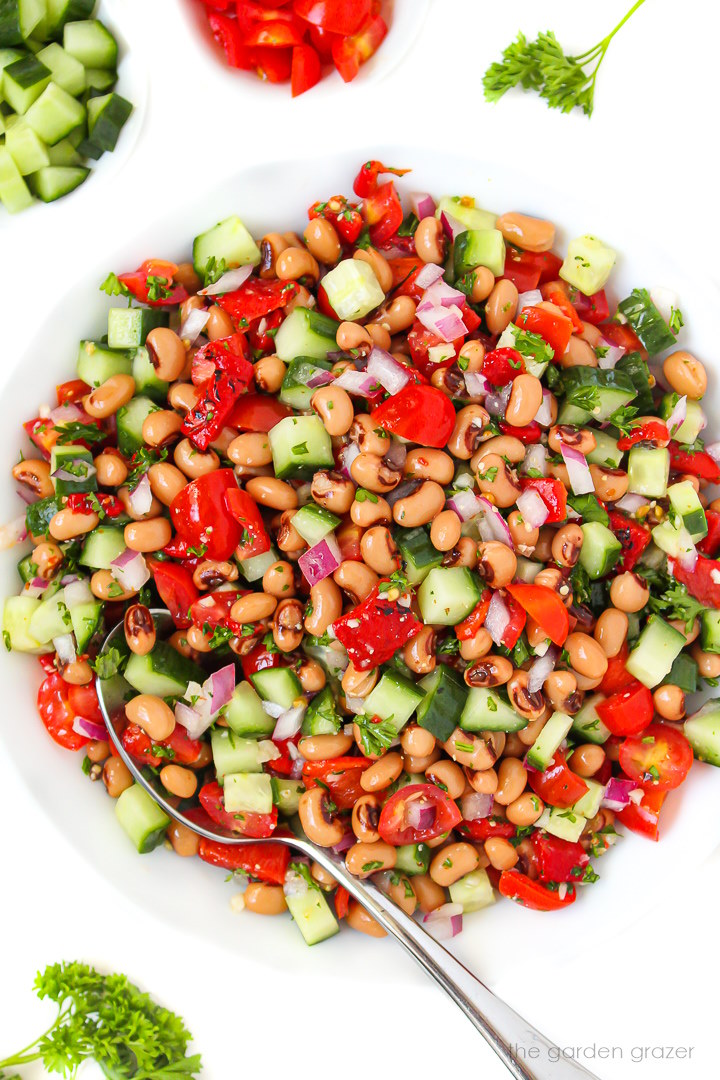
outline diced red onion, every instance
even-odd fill
[[[77,658],[75,643],[72,633],[65,633],[52,639],[52,643],[62,664],[69,664],[74,663]]]
[[[360,453],[359,446],[355,443],[351,442],[340,452],[339,456],[340,472],[348,479],[352,479],[351,468],[351,464]]]
[[[519,313],[526,307],[539,305],[543,300],[542,292],[538,289],[534,289],[519,294],[518,299],[518,305],[517,309]]]
[[[303,896],[308,892],[309,886],[304,876],[295,870],[289,869],[286,875],[283,887],[284,895],[289,898]]]
[[[463,307],[467,301],[465,294],[449,285],[444,280],[438,279],[434,284],[426,289],[416,309],[416,314],[439,306],[449,308],[454,306]]]
[[[390,395],[394,395],[404,388],[410,380],[410,373],[388,353],[380,348],[374,347],[369,355],[367,369],[367,375],[378,381]]]
[[[202,309],[193,308],[183,322],[178,332],[180,338],[192,345],[201,334],[210,318],[210,311]]]
[[[97,471],[94,465],[85,461],[84,459],[76,458],[66,464],[83,468],[83,473],[81,477],[70,471],[64,466],[57,469],[49,475],[54,479],[58,479],[65,482],[76,482],[80,479],[86,479],[95,475]]]
[[[534,694],[541,690],[546,679],[554,670],[560,651],[559,647],[555,645],[550,645],[544,654],[536,659],[528,670],[528,675],[527,688],[529,692]]]
[[[258,742],[258,762],[261,764],[271,761],[276,760],[281,756],[281,752],[277,746],[269,739],[265,739]]]
[[[479,514],[483,508],[483,502],[475,492],[467,488],[461,491],[456,491],[446,503],[446,508],[453,510],[464,523]]]
[[[365,699],[361,697],[353,695],[345,695],[345,699],[347,708],[353,715],[360,715],[364,713],[365,707]],[[351,725],[349,734],[352,734],[352,723]]]
[[[423,481],[416,479],[411,479],[402,482],[394,489],[386,494],[385,498],[391,508],[394,506],[397,501],[410,495],[419,489]]]
[[[486,541],[499,541],[514,550],[514,546],[509,528],[505,520],[499,510],[482,495],[479,499],[481,516],[478,520],[478,530],[482,539]]]
[[[685,571],[692,571],[694,570],[698,560],[698,553],[693,543],[689,547],[681,551],[676,560]]]
[[[352,830],[348,830],[338,844],[332,846],[332,851],[336,854],[341,855],[348,851],[356,842],[356,838]]]
[[[552,409],[552,403],[553,397],[549,389],[543,388],[542,393],[542,403],[533,419],[542,427],[549,427],[553,424]]]
[[[473,821],[487,818],[491,815],[493,808],[494,800],[492,794],[488,794],[473,792],[463,796],[460,801],[460,809],[464,820],[469,821]]]
[[[517,506],[521,513],[524,520],[532,529],[539,528],[544,524],[549,515],[549,511],[545,503],[536,491],[531,488],[527,488],[516,500]]]
[[[604,355],[598,356],[598,368],[605,370],[609,370],[614,369],[620,358],[624,355],[626,351],[623,347],[617,346],[603,338],[600,344],[605,351]]]
[[[625,511],[631,514],[635,513],[641,508],[649,505],[650,500],[638,494],[632,493],[628,493],[615,503],[617,509]]]
[[[235,688],[235,665],[231,663],[212,673],[206,683],[213,713],[216,713],[230,702]]]
[[[568,470],[569,482],[575,496],[595,492],[593,479],[585,456],[573,447],[568,446],[561,441],[561,454]]]
[[[716,462],[720,463],[720,441],[708,444],[707,444],[704,449]]]
[[[461,932],[463,924],[462,904],[447,903],[424,915],[423,922],[429,931],[436,940],[446,940],[452,938]]]
[[[416,313],[418,320],[428,329],[446,342],[450,342],[464,336],[469,332],[462,318],[462,313],[458,307],[454,305],[446,308],[439,306],[420,312],[419,308]]]
[[[308,583],[311,587],[324,579],[335,571],[342,562],[342,557],[337,540],[334,533],[330,533],[301,556],[297,562]]]
[[[76,421],[87,419],[87,415],[79,406],[72,402],[67,402],[51,410],[48,417],[54,425],[61,425]]]
[[[48,582],[43,579],[35,577],[31,582],[25,584],[23,588],[23,595],[33,598],[39,598],[48,586]]]
[[[485,620],[484,625],[490,634],[493,640],[496,645],[501,645],[503,636],[510,621],[510,615],[506,604],[500,592],[496,590],[493,593]]]
[[[614,811],[620,811],[630,804],[630,793],[635,790],[638,786],[635,781],[624,778],[612,777],[607,784],[601,806]]]
[[[22,486],[15,489],[17,494],[27,505],[33,505],[39,498],[39,496],[35,494],[28,489]]]
[[[142,554],[127,548],[116,559],[112,560],[110,567],[112,575],[124,590],[130,592],[137,592],[149,579],[151,575]]]
[[[153,497],[148,474],[145,472],[137,484],[129,494],[128,500],[133,513],[140,517],[148,513],[151,509]]]
[[[320,370],[309,379],[308,380],[306,385],[310,388],[314,389],[331,383],[335,381],[335,377],[330,371]]]
[[[684,395],[679,398],[666,422],[667,429],[672,438],[685,421],[687,414],[687,397]]]
[[[420,221],[425,218],[434,216],[436,209],[436,203],[430,194],[426,193],[411,193],[409,199],[413,212]]]
[[[434,824],[436,816],[436,809],[434,805],[423,804],[420,799],[411,800],[406,803],[406,821],[408,826],[417,830],[424,830],[432,828]]]
[[[75,732],[89,739],[96,741],[106,741],[108,737],[108,733],[105,725],[85,718],[81,716],[76,715],[73,720],[72,727]]]
[[[482,374],[471,372],[464,372],[464,380],[468,394],[472,397],[479,397],[491,393],[491,385],[488,381]]]
[[[487,394],[484,404],[487,411],[491,416],[504,417],[512,390],[512,383],[508,383],[505,387],[499,388]]]
[[[26,521],[24,514],[0,527],[0,551],[7,550],[26,539],[27,535]]]
[[[378,380],[364,372],[357,371],[352,369],[347,369],[335,380],[334,385],[343,389],[352,395],[366,397],[374,393],[379,389]]]
[[[272,737],[273,741],[280,741],[291,739],[300,731],[304,714],[306,710],[306,704],[290,707],[279,716]]]
[[[407,446],[395,437],[391,438],[390,446],[384,456],[384,461],[394,469],[400,470],[404,467],[407,456]]]
[[[451,241],[455,240],[457,236],[464,232],[468,231],[468,226],[463,223],[445,211],[442,211],[440,218],[441,223],[447,236]]]
[[[206,296],[211,296],[220,295],[240,288],[252,274],[252,266],[241,266],[227,271],[214,283],[199,291],[199,295]]]
[[[547,472],[547,451],[544,445],[538,443],[530,446],[526,451],[520,472],[527,474],[531,471],[539,474],[544,477]]]
[[[279,718],[285,710],[284,707],[274,702],[262,700],[261,704],[262,708],[265,713],[275,719]]]
[[[443,277],[444,271],[443,267],[432,263],[427,263],[420,269],[415,278],[414,283],[417,287],[423,290],[427,289],[437,281]]]

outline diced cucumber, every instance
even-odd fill
[[[141,395],[134,397],[117,411],[117,435],[118,447],[121,453],[129,457],[144,446],[144,440],[142,434],[142,425],[149,414],[158,410],[158,405],[147,396]]]
[[[84,106],[73,97],[51,81],[26,112],[25,117],[28,123],[47,144],[53,145],[62,139],[84,122],[86,114]]]
[[[570,403],[566,400],[562,399],[559,409],[558,416],[558,424],[582,427],[591,416],[590,412]]]
[[[497,217],[494,213],[480,208],[475,205],[475,198],[468,196],[441,196],[437,206],[436,215],[439,219],[443,211],[471,229],[476,230],[490,230],[495,228]]]
[[[450,902],[460,904],[465,914],[477,911],[494,903],[496,899],[492,884],[485,869],[479,868],[468,873],[449,886]]]
[[[411,529],[396,528],[393,533],[393,537],[403,561],[404,567],[409,584],[413,585],[421,583],[434,567],[439,567],[442,561],[442,554],[432,544],[426,527],[416,527]]]
[[[86,87],[85,69],[82,63],[65,51],[59,43],[51,42],[37,54],[37,60],[41,61],[51,72],[52,81],[72,96],[77,97],[82,94]]]
[[[145,655],[131,654],[128,660],[124,675],[127,682],[141,694],[153,694],[160,697],[181,697],[185,692],[190,682],[202,683],[204,679],[202,669],[181,654],[165,641],[158,641],[152,650]]]
[[[115,803],[116,816],[121,826],[133,843],[140,854],[148,853],[163,842],[166,830],[170,823],[169,818],[142,786],[136,783],[132,787],[125,789]]]
[[[79,560],[80,564],[94,569],[110,569],[112,563],[126,548],[123,529],[110,526],[101,525],[87,535]]]
[[[297,700],[303,697],[302,686],[297,676],[290,668],[284,667],[260,670],[250,676],[252,683],[259,696],[264,700],[269,701],[280,706],[286,710],[292,708]]]
[[[720,703],[717,698],[705,703],[702,707],[685,720],[683,727],[684,733],[690,744],[697,759],[715,766],[720,766]]]
[[[686,693],[695,693],[698,688],[697,684],[698,678],[698,666],[696,661],[686,653],[682,652],[676,658],[669,673],[662,682],[677,686]]]
[[[301,507],[292,518],[292,524],[295,529],[306,542],[311,547],[318,543],[341,523],[341,519],[334,514],[312,502]]]
[[[330,370],[332,364],[328,361],[315,360],[302,356],[298,356],[289,363],[283,379],[279,395],[280,401],[294,409],[301,411],[309,410],[311,399],[317,389],[308,385],[309,381],[324,370]]]
[[[87,104],[88,118],[88,137],[80,144],[80,151],[90,158],[99,159],[105,151],[114,151],[123,127],[133,110],[132,104],[114,91],[108,94],[90,99]]]
[[[69,633],[72,629],[71,615],[65,601],[64,590],[61,589],[50,598],[42,601],[31,617],[28,629],[30,637],[46,645],[55,638]]]
[[[527,762],[542,772],[548,767],[554,755],[568,735],[573,723],[573,718],[565,713],[557,711],[552,714],[527,753]]]
[[[167,327],[169,323],[169,313],[165,310],[157,308],[123,307],[113,307],[108,313],[108,327],[107,344],[110,349],[137,349],[145,344],[146,337],[150,331],[158,327]]]
[[[593,431],[596,442],[595,448],[586,455],[588,463],[614,468],[619,468],[625,453],[618,448],[618,441],[604,431],[598,429]]]
[[[653,399],[652,388],[655,384],[653,376],[652,383],[648,365],[639,352],[630,352],[620,357],[615,367],[615,372],[621,372],[629,377],[636,391],[636,397],[633,404],[638,410],[640,414],[655,414],[656,410]]]
[[[300,795],[304,792],[305,787],[302,781],[283,778],[279,777],[274,777],[275,800],[279,813],[289,816],[296,814],[299,807],[299,801]]]
[[[398,735],[424,697],[423,691],[416,685],[395,672],[385,671],[377,684],[365,700],[365,713],[369,716],[379,716],[381,720],[390,721]]]
[[[326,685],[321,692],[317,694],[309,704],[304,716],[301,731],[304,736],[333,735],[339,733],[343,725],[342,718],[338,711],[336,703],[330,686]]]
[[[46,14],[44,0],[0,0],[0,46],[23,45]]]
[[[2,82],[3,94],[6,101],[17,114],[23,115],[49,84],[51,77],[51,71],[36,56],[27,55],[4,68]]]
[[[595,521],[582,524],[583,542],[580,552],[579,562],[593,580],[603,577],[609,573],[615,565],[622,552],[622,544],[609,529],[600,522]]]
[[[635,387],[627,374],[617,370],[608,370],[586,366],[577,366],[565,370],[562,377],[565,394],[564,406],[574,406],[583,411],[583,415],[599,422],[606,420],[618,409],[632,401],[636,395]],[[562,422],[582,424],[582,417],[575,421],[564,418]]]
[[[147,347],[141,346],[135,350],[132,363],[132,372],[136,388],[136,394],[143,394],[162,405],[166,404],[169,384],[158,377]]]
[[[85,68],[85,77],[88,90],[103,93],[112,90],[117,82],[117,72],[114,70],[106,70],[99,68],[88,68]]]
[[[660,684],[671,669],[673,662],[683,649],[686,643],[685,636],[667,623],[656,614],[651,614],[648,619],[635,647],[630,654],[625,666],[628,672],[650,689]]]
[[[210,229],[195,238],[193,244],[193,263],[195,271],[205,282],[209,264],[213,259],[212,266],[219,267],[222,263],[226,269],[247,265],[258,265],[261,258],[260,250],[240,218],[234,215],[218,223]]]
[[[31,554],[23,557],[18,563],[17,566],[18,573],[23,584],[30,583],[38,574],[38,567]]]
[[[66,22],[63,32],[63,46],[65,51],[86,67],[114,70],[117,66],[118,49],[116,40],[103,23],[95,19]]]
[[[585,295],[590,296],[605,287],[617,257],[616,252],[591,235],[586,235],[571,241],[568,245],[567,254],[558,275]]]
[[[328,353],[337,349],[336,336],[339,323],[332,319],[317,312],[304,308],[296,307],[285,319],[279,329],[275,338],[275,354],[286,363],[298,357],[325,360]]]
[[[348,659],[346,650],[339,641],[332,641],[328,644],[324,644],[322,638],[317,638],[306,634],[301,646],[304,653],[319,662],[329,677],[340,679],[347,666]]]
[[[420,685],[426,694],[417,707],[417,722],[442,742],[446,741],[460,724],[460,719],[468,697],[468,689],[461,675],[446,664],[439,664],[434,671],[420,681]]]
[[[677,528],[671,521],[667,520],[652,529],[652,535],[654,543],[660,550],[673,557],[678,558],[685,554],[691,555],[695,549],[691,535],[681,523]],[[682,520],[678,517],[678,523]]]
[[[42,141],[32,129],[22,121],[19,121],[7,129],[5,145],[22,175],[27,176],[48,166],[50,161],[48,149]]]
[[[273,426],[268,435],[272,452],[275,475],[281,479],[311,479],[317,470],[334,467],[334,459],[331,439],[320,418],[316,415],[286,417]]]
[[[583,741],[590,742],[600,745],[606,742],[611,733],[599,717],[596,711],[597,704],[604,700],[604,695],[599,693],[586,698],[581,708],[573,717],[572,730],[573,734]]]
[[[29,178],[29,185],[34,195],[45,203],[50,203],[68,194],[84,183],[91,171],[87,168],[82,166],[67,166],[51,165],[35,171]]]
[[[642,343],[649,356],[653,356],[675,344],[676,335],[672,332],[646,289],[634,289],[630,296],[618,303],[618,310],[626,319]]]
[[[311,946],[325,940],[339,932],[340,927],[327,902],[326,898],[318,888],[308,887],[306,892],[286,894],[285,899],[290,912],[307,945]]]
[[[588,790],[572,807],[573,812],[581,815],[588,820],[592,820],[599,812],[605,793],[605,785],[589,778],[583,778],[584,782],[587,786]]]
[[[0,146],[0,201],[9,213],[17,213],[32,205],[32,195],[10,153],[4,146]]]
[[[104,605],[100,601],[89,600],[88,602],[76,604],[70,611],[73,631],[76,639],[77,649],[79,653],[85,652],[88,644],[100,627]]]
[[[454,272],[456,279],[480,266],[487,267],[497,277],[503,277],[505,261],[505,242],[501,232],[495,228],[479,230],[469,229],[456,237],[453,247]]]
[[[464,710],[457,725],[464,731],[477,732],[486,730],[493,731],[515,732],[527,727],[528,721],[517,713],[493,690],[480,687],[471,687]]]
[[[700,402],[686,398],[686,417],[672,437],[680,444],[692,445],[696,440],[704,428],[706,421]],[[678,400],[678,394],[667,394],[662,397],[659,413],[663,420],[668,420]]]
[[[262,764],[260,760],[260,745],[257,739],[244,738],[237,735],[229,729],[215,728],[211,734],[211,742],[214,764],[218,779],[224,778],[229,773],[256,773],[262,771]]]
[[[261,814],[271,814],[273,805],[271,779],[270,774],[239,772],[225,775],[223,785],[223,801],[226,812],[233,814],[254,813]]]
[[[537,828],[546,830],[550,834],[575,844],[579,839],[588,820],[580,814],[575,812],[574,808],[564,810],[547,805],[541,816],[536,823]]]
[[[530,584],[532,584],[539,572],[545,568],[545,564],[531,560],[523,556],[517,556],[517,561],[516,576],[517,580]]]
[[[277,721],[262,709],[261,700],[252,685],[248,682],[243,681],[236,685],[225,715],[226,720],[231,730],[240,736],[251,736],[260,737],[272,734]]]
[[[85,446],[66,444],[62,445],[56,444],[51,450],[51,477],[57,495],[65,495],[77,492],[88,492],[97,491],[97,481],[92,454]],[[63,479],[52,475],[58,470],[65,470],[72,479]]]
[[[466,567],[436,567],[431,570],[420,586],[417,595],[423,621],[427,624],[437,625],[454,626],[468,616],[480,599],[479,579]]]
[[[238,560],[238,565],[241,575],[250,583],[260,580],[268,569],[278,560],[278,551],[272,546],[268,551],[249,558]]]
[[[667,490],[667,494],[673,509],[679,515],[693,542],[697,542],[706,536],[708,531],[704,508],[691,481],[687,480],[670,485]]]
[[[649,498],[664,498],[667,492],[667,485],[670,468],[670,458],[669,449],[662,447],[641,447],[637,445],[631,448],[629,452],[627,469],[629,482],[629,492],[645,496]]]
[[[342,260],[322,278],[321,284],[327,295],[330,304],[340,320],[357,320],[367,315],[384,301],[385,294],[370,264],[356,258]]]
[[[93,388],[99,386],[112,376],[119,374],[132,374],[132,363],[131,354],[110,349],[103,343],[90,340],[84,340],[80,342],[77,363],[77,376]]]
[[[92,14],[96,0],[46,0],[47,6],[48,33],[55,37],[67,22],[89,18]]]
[[[701,648],[705,652],[720,654],[720,611],[713,609],[706,609],[701,614]]]
[[[425,843],[402,845],[396,848],[396,860],[395,869],[399,872],[410,876],[427,873],[430,861],[430,849]]]
[[[37,655],[54,651],[53,645],[40,642],[32,636],[29,629],[32,617],[40,606],[41,602],[38,598],[22,595],[14,595],[7,598],[4,603],[3,612],[3,635],[11,650],[30,653]]]

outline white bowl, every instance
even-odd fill
[[[382,14],[388,26],[388,33],[376,52],[367,62],[361,65],[358,75],[350,84],[345,84],[338,73],[330,68],[320,81],[299,99],[317,104],[320,98],[333,97],[344,88],[351,93],[350,88],[363,88],[381,79],[393,69],[409,51],[423,24],[429,8],[430,0],[383,0]],[[269,101],[272,96],[278,106],[284,101],[292,101],[289,81],[282,83],[261,82],[254,73],[231,68],[226,62],[222,48],[214,41],[203,4],[196,0],[175,0],[189,41],[184,47],[190,57],[190,49],[194,49],[197,59],[203,66],[200,76],[201,86],[205,75],[214,79],[219,71],[222,84],[229,93],[263,94]],[[289,119],[286,113],[282,120]]]
[[[317,161],[313,159],[254,166],[216,188],[190,197],[183,214],[155,222],[114,252],[102,252],[98,262],[57,305],[8,378],[2,395],[4,424],[0,425],[0,461],[14,462],[22,445],[20,422],[36,415],[38,403],[51,401],[55,384],[73,376],[78,339],[103,334],[109,301],[97,288],[108,272],[136,266],[149,255],[180,259],[188,256],[193,236],[230,213],[240,213],[253,234],[302,227],[306,207],[319,197],[350,190],[358,165],[372,156],[414,169],[400,185],[402,191],[474,194],[482,205],[501,211],[515,208],[559,222],[558,250],[572,237],[592,230],[621,253],[611,285],[616,298],[636,286],[667,285],[680,294],[686,325],[680,342],[709,357],[715,344],[718,297],[707,280],[695,280],[670,256],[632,232],[621,200],[590,209],[560,187],[551,189],[504,166],[438,156],[430,150],[375,146]],[[224,883],[224,873],[195,860],[186,861],[165,850],[138,857],[114,820],[113,805],[100,785],[89,784],[80,771],[78,756],[59,749],[47,736],[35,712],[35,693],[41,677],[37,659],[0,652],[0,678],[5,696],[0,725],[0,745],[27,783],[29,793],[84,856],[142,910],[158,914],[182,931],[277,966],[302,970],[309,962],[330,978],[338,963],[353,964],[358,977],[406,979],[407,965],[397,965],[394,947],[346,931],[309,953],[290,919],[267,920],[232,914],[228,902],[235,887]],[[452,945],[465,962],[491,983],[525,966],[530,955],[539,971],[573,949],[577,936],[627,925],[673,889],[681,865],[683,880],[720,843],[720,775],[709,766],[694,765],[690,780],[668,798],[659,845],[629,834],[595,865],[602,880],[584,890],[575,906],[557,915],[534,914],[504,900],[465,920],[465,930]],[[17,592],[16,551],[4,553],[0,561],[0,593]],[[9,480],[0,489],[0,521],[16,517],[22,507]],[[720,413],[719,383],[710,372],[709,416]],[[363,960],[373,948],[373,969]]]

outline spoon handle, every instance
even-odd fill
[[[327,869],[408,952],[430,977],[434,979],[455,1002],[500,1058],[516,1080],[598,1080],[580,1064],[561,1055],[559,1049],[500,999],[424,929],[373,884],[353,876],[325,850],[303,840],[293,840],[293,847],[299,848]]]

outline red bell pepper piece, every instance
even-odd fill
[[[481,599],[471,613],[460,623],[455,628],[456,637],[461,641],[470,640],[483,627],[492,596],[492,589],[486,588],[483,593]]]
[[[241,396],[233,408],[227,420],[228,426],[237,428],[242,431],[268,432],[282,419],[292,414],[292,410],[270,395],[248,393]]]
[[[311,44],[301,44],[294,47],[292,57],[291,80],[291,87],[292,97],[300,96],[319,82],[322,74],[321,61],[318,53]]]
[[[492,837],[498,837],[508,839],[516,835],[516,827],[506,820],[499,820],[491,816],[487,818],[478,819],[470,821],[464,820],[456,826],[457,831],[476,841],[483,841]]]
[[[217,298],[216,302],[229,314],[241,330],[246,329],[253,320],[269,315],[273,312],[285,308],[298,291],[294,282],[287,282],[250,277],[240,287]]]
[[[625,665],[629,654],[628,641],[624,641],[620,651],[616,656],[608,659],[608,668],[599,687],[600,692],[607,695],[614,694],[636,680],[628,673]]]
[[[549,513],[546,523],[551,524],[564,521],[567,517],[566,490],[561,481],[550,478],[521,477],[519,482],[523,491],[530,488],[537,492],[547,508]]]
[[[263,814],[248,812],[231,813],[225,810],[222,790],[217,782],[205,784],[199,793],[199,799],[202,807],[216,824],[229,831],[238,833],[254,838],[264,838],[270,836],[276,827],[278,814],[277,807],[273,807],[271,814]]]
[[[623,348],[627,352],[639,352],[644,360],[648,360],[648,354],[639,338],[628,324],[612,323],[605,323],[600,327],[603,337],[613,345]]]
[[[589,863],[589,856],[580,843],[574,843],[540,831],[534,831],[530,837],[534,850],[534,864],[538,872],[538,880],[543,882],[568,883],[581,880],[584,869]]]
[[[398,177],[402,177],[410,171],[409,169],[399,169],[387,166],[377,160],[368,160],[362,166],[353,183],[353,189],[358,198],[365,198],[377,192],[380,185],[379,176],[386,174],[391,174]]]
[[[653,697],[649,689],[637,680],[634,680],[596,705],[596,713],[612,734],[624,736],[636,735],[649,725],[654,715]]]
[[[211,865],[220,867],[232,871],[240,870],[254,878],[272,884],[283,885],[291,857],[289,848],[278,843],[266,844],[262,843],[241,845],[230,845],[200,837],[198,853],[201,859]]]
[[[399,604],[398,600],[404,597],[389,598],[396,590],[388,588],[388,581],[381,581],[371,592],[363,602],[334,622],[333,627],[336,636],[345,647],[356,669],[367,670],[390,660],[397,650],[420,631],[422,624],[414,615],[410,609]]]
[[[451,343],[447,343],[416,320],[412,328],[408,334],[407,341],[414,365],[425,376],[430,378],[433,372],[449,367],[454,363],[465,338],[457,339]],[[429,349],[438,345],[443,345],[447,354],[445,358],[439,362],[430,361]]]
[[[242,529],[230,512],[226,496],[228,489],[237,488],[237,481],[232,469],[222,468],[200,477],[186,485],[177,495],[170,506],[170,515],[176,530],[181,537],[187,540],[209,559],[222,561],[230,558],[240,541]]]
[[[270,550],[271,541],[257,504],[247,492],[239,488],[228,488],[226,496],[229,511],[241,528],[241,538],[235,553],[236,558],[240,560],[246,559]]]
[[[616,510],[608,510],[610,529],[622,545],[623,553],[616,567],[618,573],[632,570],[645,549],[649,545],[651,538],[650,531],[625,515]]]
[[[159,596],[170,613],[176,626],[182,629],[190,626],[192,621],[188,613],[191,606],[200,594],[193,581],[192,576],[188,569],[171,562],[147,558],[147,564],[151,571]]]
[[[187,290],[182,285],[173,285],[173,278],[178,268],[176,264],[162,260],[153,259],[144,261],[136,272],[119,274],[118,279],[136,300],[152,307],[176,306],[182,303],[188,296]]]
[[[564,754],[558,750],[553,757],[548,767],[543,771],[530,771],[528,775],[528,781],[533,791],[547,803],[557,808],[567,809],[572,806],[588,792],[588,786],[584,780],[572,772],[568,766]]]
[[[569,619],[568,612],[560,596],[548,586],[524,583],[515,583],[506,586],[507,591],[525,610],[550,638],[553,643],[559,646],[563,645],[569,633]]]
[[[429,447],[441,448],[446,445],[455,424],[455,411],[448,397],[436,387],[408,384],[400,392],[389,398],[372,411],[373,422],[388,432]]]
[[[618,448],[624,451],[639,443],[649,443],[656,447],[664,447],[668,445],[670,437],[666,424],[658,419],[640,423],[631,427],[629,434],[621,437],[618,441]]]
[[[631,801],[625,808],[616,813],[616,819],[632,831],[637,833],[657,842],[659,838],[659,818],[661,809],[667,795],[667,790],[653,789],[645,792],[639,805]]]
[[[308,213],[309,221],[321,216],[333,225],[341,239],[347,244],[354,244],[363,229],[364,222],[357,203],[350,203],[344,195],[334,195],[326,202],[318,202],[309,208]]]
[[[360,780],[362,774],[372,763],[369,759],[359,756],[344,756],[337,758],[306,762],[303,767],[303,780],[307,789],[311,789],[321,783],[327,788],[329,796],[339,810],[350,810],[363,792]]]
[[[393,182],[378,183],[380,175],[390,173],[397,176],[403,176],[408,170],[400,170],[384,166],[380,161],[368,161],[362,167],[353,184],[355,194],[363,199],[363,213],[369,229],[371,243],[376,246],[393,236],[403,221],[402,207]],[[360,60],[350,62],[348,58],[357,51],[356,38],[345,38],[333,45],[333,57],[337,67],[345,81],[350,81],[359,69]],[[338,56],[342,53],[344,58],[342,62],[348,73],[355,67],[354,73],[347,78],[338,62]],[[383,20],[379,18],[372,21],[379,24],[386,30]]]
[[[240,658],[244,676],[246,680],[250,681],[252,675],[259,671],[280,666],[280,658],[279,651],[269,651],[261,642],[252,650]]]
[[[707,536],[697,543],[698,550],[712,558],[720,551],[720,512],[708,509],[705,512],[708,530]]]
[[[523,427],[515,427],[501,420],[499,424],[501,430],[503,434],[517,438],[525,445],[532,445],[540,441],[542,434],[542,429],[538,423],[534,421]]]
[[[507,246],[503,276],[514,283],[520,292],[526,292],[535,289],[542,283],[556,279],[563,261],[552,252],[533,253],[516,249],[511,246]]]
[[[570,301],[563,285],[565,283],[555,282],[548,282],[542,286],[541,291],[543,298],[558,308],[566,317],[570,319],[573,325],[573,332],[582,334],[583,328],[582,322],[572,302]]]
[[[609,306],[606,294],[604,289],[588,296],[571,286],[567,286],[569,298],[579,317],[582,321],[597,325],[605,321],[609,316]]]
[[[181,430],[203,453],[219,435],[229,418],[237,401],[246,391],[253,377],[253,366],[245,357],[247,346],[244,335],[236,334],[231,337],[210,343],[199,350],[193,361],[192,379],[194,384],[203,388],[204,396],[193,409],[189,410],[183,421]]]
[[[416,256],[409,255],[395,258],[388,260],[393,276],[392,292],[396,295],[407,295],[418,301],[425,290],[415,284],[416,279],[425,264]]]
[[[573,322],[564,316],[539,307],[530,306],[523,309],[516,319],[516,324],[522,328],[537,334],[551,346],[555,357],[559,359],[566,352],[573,329]]]
[[[506,648],[511,649],[516,645],[524,629],[527,619],[526,611],[510,593],[506,593],[504,599],[509,615],[509,620],[501,637],[501,642]]]
[[[720,466],[711,455],[704,451],[689,451],[684,449],[675,441],[670,441],[669,447],[670,451],[670,466],[672,471],[684,473],[715,483],[720,480]]]
[[[532,880],[526,875],[516,870],[506,870],[501,873],[499,881],[499,890],[502,895],[511,899],[532,910],[545,911],[559,910],[568,906],[576,900],[576,891],[572,885],[567,886],[567,891],[562,899],[557,890],[550,889],[539,881]]]
[[[514,348],[504,347],[487,352],[483,359],[481,371],[482,375],[495,386],[504,386],[526,371],[522,355]]]
[[[697,599],[706,607],[720,609],[720,561],[700,556],[692,570],[683,567],[677,560],[672,558],[668,558],[668,568],[670,573],[677,581],[686,586],[689,593]]]
[[[350,895],[348,891],[344,886],[338,885],[335,894],[335,909],[336,917],[341,920],[347,917],[349,910]]]
[[[124,751],[139,763],[155,768],[160,767],[163,763],[162,757],[153,754],[153,743],[149,736],[136,723],[128,723],[121,735],[121,741]]]

